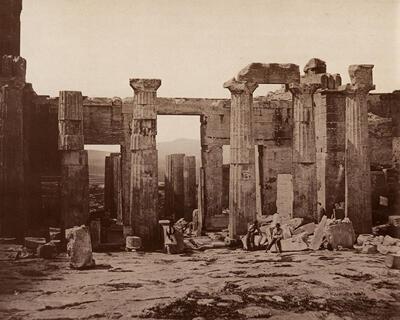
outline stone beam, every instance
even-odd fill
[[[237,80],[242,81],[251,81],[255,82],[259,84],[279,84],[300,83],[300,75],[299,66],[294,64],[287,64],[271,63],[267,64],[261,63],[251,63],[240,71],[237,76]]]
[[[161,84],[161,80],[157,79],[130,79],[130,85],[134,91],[133,112],[131,128],[131,140],[130,144],[131,156],[130,209],[130,219],[134,235],[141,237],[144,247],[149,249],[157,247],[159,239],[158,210],[158,170],[156,142],[157,124],[156,101],[156,92]]]
[[[256,199],[255,194],[256,190],[255,167],[255,145],[253,129],[253,92],[257,87],[256,82],[240,81],[233,79],[224,83],[224,87],[230,90],[231,94],[231,110],[230,133],[230,182],[229,205],[229,233],[231,238],[235,238],[247,232],[248,224],[255,220],[256,216]]]

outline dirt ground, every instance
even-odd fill
[[[387,269],[383,264],[384,256],[359,254],[352,251],[329,251],[284,253],[280,256],[261,252],[247,252],[240,250],[218,249],[186,255],[168,255],[161,253],[144,253],[122,252],[93,254],[97,264],[96,269],[77,271],[69,268],[67,257],[63,255],[54,260],[26,259],[13,260],[16,246],[1,245],[0,276],[0,319],[160,319],[235,319],[337,319],[400,319],[400,271]]]

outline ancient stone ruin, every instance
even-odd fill
[[[400,158],[400,92],[386,93],[373,93],[373,65],[349,65],[350,84],[342,85],[340,74],[328,74],[325,61],[313,58],[305,65],[303,76],[296,64],[250,63],[224,84],[231,99],[170,98],[157,96],[157,89],[163,84],[160,79],[131,79],[127,82],[133,90],[131,98],[113,98],[86,97],[84,93],[60,90],[58,98],[35,94],[32,84],[25,82],[26,61],[19,56],[21,0],[5,0],[0,2],[0,20],[4,21],[0,34],[0,236],[21,238],[36,234],[49,227],[69,228],[87,223],[89,218],[88,157],[84,144],[121,145],[121,153],[111,155],[106,161],[106,190],[113,189],[113,198],[105,201],[116,211],[119,224],[140,238],[147,249],[158,247],[160,235],[158,195],[157,115],[198,115],[201,123],[201,166],[196,190],[196,166],[193,158],[176,155],[169,157],[166,190],[168,206],[181,205],[183,214],[174,218],[191,219],[193,210],[197,208],[196,218],[206,231],[228,228],[231,239],[245,233],[249,224],[259,215],[272,215],[277,211],[292,218],[301,217],[316,221],[318,217],[318,201],[330,215],[337,203],[344,202],[344,213],[352,222],[357,234],[370,233],[382,197],[387,200],[383,213],[400,214],[399,180]],[[282,84],[282,89],[261,97],[253,97],[253,93],[259,84]],[[223,167],[223,145],[230,145],[229,177]],[[177,178],[177,170],[184,173],[182,181]],[[222,213],[229,206],[229,215]],[[177,199],[177,189],[182,198]]]

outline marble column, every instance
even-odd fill
[[[60,91],[59,98],[58,120],[59,128],[59,139],[58,148],[61,154],[61,176],[60,180],[61,198],[61,213],[64,229],[69,228],[87,223],[89,212],[89,184],[88,161],[88,153],[84,148],[83,123],[83,111],[82,96],[81,92],[75,91]]]
[[[184,191],[184,218],[188,221],[192,221],[193,210],[197,207],[196,198],[196,156],[185,156],[184,161],[183,173]]]
[[[154,248],[158,246],[159,236],[158,213],[158,170],[156,142],[157,126],[156,99],[156,92],[161,84],[161,80],[157,79],[130,79],[130,85],[134,91],[133,113],[131,129],[131,141],[130,145],[131,153],[131,172],[130,195],[130,212],[131,224],[134,235],[141,237],[144,248]]]
[[[368,142],[368,113],[367,98],[369,91],[374,89],[372,74],[373,65],[350,65],[349,72],[351,83],[342,88],[346,96],[346,121],[345,162],[345,214],[353,223],[354,229],[357,234],[366,233],[370,233],[372,227],[371,194],[370,165]]]
[[[176,221],[184,217],[184,160],[185,154],[171,154],[166,156],[165,184],[165,216],[170,218]]]
[[[294,125],[293,130],[292,163],[293,185],[294,200],[293,207],[293,217],[309,218],[317,220],[317,188],[316,165],[316,143],[315,130],[314,107],[313,94],[319,86],[318,84],[301,84],[299,85],[293,85],[290,89],[293,95],[293,121]]]
[[[224,87],[230,90],[231,94],[230,142],[230,178],[229,201],[229,234],[231,238],[235,238],[247,232],[248,224],[255,220],[256,216],[256,198],[255,194],[256,190],[255,167],[255,144],[253,132],[253,92],[258,86],[256,83],[247,81],[238,81],[233,79],[224,83]]]

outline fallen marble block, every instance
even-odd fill
[[[370,243],[372,240],[373,242],[374,236],[370,234],[360,234],[357,238],[357,245],[362,246],[365,244],[363,243]]]
[[[396,269],[400,269],[400,255],[390,254],[388,254],[385,258],[385,265],[389,268]]]
[[[361,253],[370,254],[374,254],[378,252],[377,247],[377,245],[370,244],[366,244],[362,247],[361,252]]]
[[[70,259],[70,267],[77,269],[83,269],[92,267],[96,264],[92,256],[92,249],[90,235],[88,228],[85,226],[81,226],[79,227],[74,227],[66,230],[66,240],[68,241],[67,248],[67,252]]]
[[[300,234],[304,232],[308,232],[306,233],[309,234],[309,235],[314,233],[317,226],[315,223],[309,223],[302,226],[301,226],[294,231],[293,234],[296,235]]]
[[[339,222],[327,225],[325,231],[325,235],[328,242],[333,249],[337,249],[339,246],[343,248],[353,248],[355,241],[355,234],[354,229],[352,224],[349,220],[348,222]]]
[[[41,245],[42,245],[46,244],[46,240],[45,238],[37,237],[25,237],[24,240],[24,246],[28,249],[33,250],[37,250],[37,248]]]

